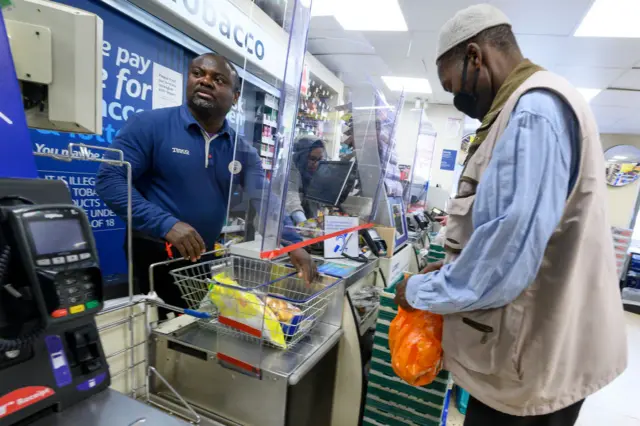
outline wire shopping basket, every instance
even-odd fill
[[[323,316],[336,292],[339,279],[321,275],[309,286],[297,275],[295,269],[279,264],[232,255],[227,257],[172,270],[171,274],[189,308],[207,315],[198,321],[201,326],[214,329],[219,333],[231,334],[241,339],[261,341],[277,348],[288,350],[306,336]]]

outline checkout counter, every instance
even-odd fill
[[[56,399],[44,405],[47,415],[34,424],[87,424],[88,417],[92,424],[142,424],[175,425],[188,424],[109,388],[111,375],[115,387],[129,394],[149,378],[149,393],[139,390],[137,398],[191,421],[200,419],[200,424],[224,425],[245,424],[275,425],[294,424],[352,424],[359,416],[363,361],[361,357],[360,338],[375,319],[375,312],[359,319],[350,302],[349,293],[365,285],[375,285],[380,276],[378,258],[365,264],[346,259],[334,261],[352,270],[340,282],[323,318],[310,333],[291,350],[285,351],[231,336],[218,336],[211,330],[200,326],[194,317],[186,315],[155,325],[153,300],[140,296],[105,303],[98,295],[99,305],[92,312],[88,308],[80,314],[68,314],[69,319],[59,325],[54,323],[46,332],[63,336],[85,326],[101,336],[94,349],[101,366],[94,375],[87,376],[71,367],[74,391],[81,396],[67,407]],[[67,188],[60,182],[20,181],[27,184],[24,190],[13,185],[0,185],[12,193],[37,202],[58,203],[61,207],[76,212],[80,221],[87,221],[81,210],[64,207],[71,202]],[[37,369],[34,361],[0,370],[2,386],[11,388],[17,378],[13,371],[28,369],[55,380],[55,373],[50,370],[50,354],[43,343],[35,348],[44,352]],[[221,350],[239,355],[250,354],[244,361],[259,362],[259,374],[248,374],[242,365],[224,365],[217,356]],[[83,223],[82,235],[92,259],[97,258],[88,225]],[[53,319],[62,308],[72,312],[76,305],[66,307],[62,299],[45,313]],[[64,351],[71,366],[76,355],[65,337]],[[64,246],[52,258],[76,256]],[[122,374],[117,365],[121,358],[129,361]],[[78,262],[77,269],[83,273],[93,266]],[[93,391],[84,394],[79,390],[86,381]],[[140,340],[130,341],[125,330],[135,333]],[[31,380],[21,376],[18,381],[31,384]],[[97,287],[100,283],[99,275],[92,275]],[[72,266],[64,265],[65,277]],[[59,413],[51,407],[65,406]],[[62,397],[66,394],[59,390],[56,395]],[[113,348],[124,343],[124,349]]]
[[[368,107],[353,115],[351,130],[356,157],[351,161],[324,162],[332,170],[347,170],[339,179],[330,171],[308,195],[311,200],[328,208],[323,217],[336,213],[360,220],[355,230],[333,229],[322,234],[321,242],[344,239],[331,249],[337,257],[318,259],[343,272],[332,276],[328,269],[322,280],[332,281],[321,311],[304,319],[312,324],[288,350],[271,346],[264,337],[265,329],[256,331],[240,325],[235,334],[209,325],[220,319],[201,307],[202,294],[188,310],[167,306],[153,293],[133,296],[131,274],[127,299],[105,301],[95,245],[84,211],[73,206],[68,188],[60,181],[52,182],[37,180],[0,182],[1,195],[12,198],[3,211],[11,211],[12,222],[2,219],[2,234],[12,247],[11,271],[27,274],[0,295],[0,343],[10,339],[22,342],[15,348],[0,348],[0,426],[21,424],[168,425],[188,424],[223,425],[297,426],[314,425],[356,426],[361,416],[367,348],[366,335],[377,319],[377,307],[358,312],[351,300],[364,287],[385,287],[407,270],[416,272],[415,256],[409,242],[402,200],[388,195],[385,189],[384,160],[379,153],[380,128],[392,126],[366,114],[383,113],[373,100],[355,99]],[[257,213],[269,223],[261,228],[264,238],[231,246],[223,260],[239,256],[256,260],[278,250],[286,188],[290,167],[286,154],[276,160],[285,162],[274,168],[271,188],[264,198],[271,210]],[[27,226],[29,213],[50,221],[73,221],[77,233],[52,222],[49,229],[63,232],[41,252],[38,237],[41,230]],[[92,14],[76,14],[64,8],[55,12],[70,19],[90,19],[96,34],[101,37],[101,21]],[[95,78],[77,90],[85,91],[101,79],[101,42],[94,40]],[[79,154],[70,144],[67,155],[49,155],[63,161],[107,161]],[[211,279],[211,262],[192,267],[205,269],[199,284],[207,297]],[[12,310],[12,297],[29,299],[34,305],[26,313]],[[170,308],[183,315],[164,321],[157,321],[156,307]],[[266,258],[266,283],[275,268],[286,268],[286,260]],[[99,113],[81,129],[89,133],[99,131],[101,125]],[[356,256],[342,256],[350,236],[358,243]],[[369,242],[384,240],[384,229],[391,229],[386,252]],[[20,0],[15,15],[27,20],[29,13],[21,15],[27,2]],[[368,256],[361,252],[360,236],[366,233]],[[24,394],[23,389],[40,386],[40,393]],[[374,223],[383,225],[377,233],[368,233]],[[83,58],[76,49],[70,65]],[[60,123],[45,123],[42,128],[59,128]],[[326,188],[340,186],[336,196]],[[197,281],[193,275],[181,281],[191,283]],[[110,162],[128,168],[123,160]],[[281,282],[296,278],[286,274]],[[24,327],[32,333],[25,340]],[[73,110],[95,110],[89,106]],[[100,104],[99,98],[87,102]]]

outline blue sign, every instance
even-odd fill
[[[442,156],[440,166],[440,170],[454,171],[455,167],[455,163],[457,154],[457,150],[451,150],[443,149]]]
[[[0,9],[0,94],[0,152],[0,177],[27,178],[37,178],[37,172],[26,123],[21,94],[10,49],[2,11]]]
[[[135,112],[152,109],[154,88],[154,66],[160,65],[182,75],[183,88],[186,83],[189,62],[197,55],[98,0],[55,0],[61,3],[97,14],[103,21],[104,40],[102,48],[103,62],[102,84],[103,92],[103,127],[101,135],[92,135],[36,130],[30,130],[34,151],[53,154],[66,154],[70,142],[108,148],[120,129]],[[95,181],[99,163],[86,161],[65,162],[38,156],[35,161],[41,178],[65,180],[68,184],[75,204],[85,209],[91,224],[100,258],[103,275],[127,274],[127,266],[124,253],[125,223],[109,209],[95,192]],[[247,119],[245,112],[255,110],[256,92],[251,85],[245,83],[243,97],[227,116],[228,121],[240,136],[253,135],[253,122]],[[97,158],[102,155],[102,151],[89,149],[89,155]]]
[[[182,74],[184,84],[189,62],[195,55],[116,11],[100,3],[86,0],[58,0],[62,3],[97,14],[103,21],[104,27],[102,88],[103,92],[103,127],[101,135],[77,134],[31,129],[31,138],[34,151],[54,154],[66,154],[70,142],[108,148],[118,131],[130,116],[137,112],[152,109],[154,63]],[[44,157],[36,157],[36,164],[40,178],[65,180],[68,184],[74,203],[86,211],[94,233],[103,275],[126,274],[127,268],[124,252],[125,223],[108,208],[95,192],[95,181],[99,163],[86,161],[66,162]],[[104,152],[89,149],[89,155],[99,158]]]

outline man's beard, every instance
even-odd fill
[[[217,105],[216,105],[215,101],[211,100],[207,100],[199,97],[198,96],[194,96],[191,101],[192,105],[201,110],[211,110],[215,109]]]

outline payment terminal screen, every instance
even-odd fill
[[[56,253],[83,250],[88,249],[88,244],[83,235],[82,229],[79,221],[75,219],[60,219],[62,220],[39,221],[28,222],[37,255],[46,255]]]

